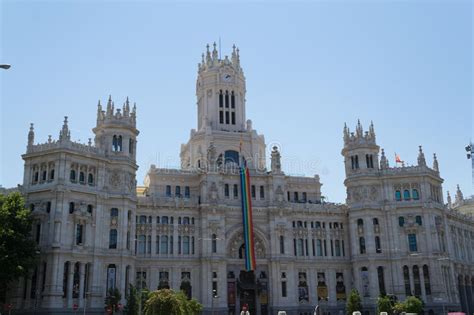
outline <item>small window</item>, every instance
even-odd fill
[[[260,199],[264,199],[265,197],[264,186],[260,186]]]
[[[118,209],[116,208],[112,208],[110,214],[112,218],[114,217],[118,217]]]
[[[93,207],[90,203],[87,207],[87,212],[90,214],[92,214],[93,210]]]
[[[80,172],[79,179],[80,183],[85,183],[85,176],[84,172]]]
[[[45,169],[42,173],[42,181],[46,181],[47,177],[47,172]]]
[[[286,281],[282,281],[281,284],[281,289],[282,291],[281,290],[282,297],[287,297],[287,285]]]
[[[252,185],[251,188],[251,195],[252,199],[255,199],[256,197],[256,189],[255,185]]]
[[[416,218],[416,223],[420,226],[422,226],[422,217],[419,215],[417,215]]]
[[[405,221],[404,217],[400,216],[398,219],[399,226],[402,227],[404,226],[405,222]]]
[[[233,186],[233,195],[234,199],[237,199],[239,194],[238,191],[238,186],[239,185],[235,184]]]
[[[76,245],[82,245],[83,243],[83,225],[81,224],[77,224],[76,227]]]
[[[359,239],[360,253],[361,254],[365,254],[366,252],[365,239],[364,237],[360,237]]]
[[[229,196],[229,186],[230,185],[226,184],[224,186],[224,194],[227,199]]]
[[[37,183],[39,179],[39,173],[36,171],[34,174],[34,182]]]
[[[76,180],[76,174],[75,170],[71,170],[70,173],[70,181],[75,182]]]
[[[212,234],[212,253],[216,253],[217,251],[217,236],[216,234]]]
[[[373,225],[379,225],[379,223],[378,218],[373,218]]]
[[[280,237],[280,254],[284,254],[285,253],[284,246],[284,237],[282,234]]]
[[[162,216],[161,221],[162,224],[168,224],[169,220],[168,222],[168,216]]]
[[[410,191],[408,190],[404,190],[403,195],[404,200],[410,200]]]
[[[88,176],[88,184],[92,186],[94,183],[94,178],[93,174],[89,173]]]
[[[396,201],[400,201],[402,200],[401,193],[399,190],[396,190],[395,193],[395,197]]]
[[[50,178],[48,179],[53,180],[54,180],[55,172],[55,171],[53,168],[50,172]]]
[[[190,198],[190,188],[189,186],[185,186],[185,198]]]
[[[74,202],[70,202],[69,205],[69,213],[71,214],[73,213],[75,209],[75,205]]]
[[[381,245],[380,237],[378,236],[376,236],[375,239],[375,243],[376,253],[380,253],[382,252]]]
[[[171,197],[171,187],[172,186],[168,185],[166,187],[166,197]]]
[[[51,203],[49,200],[46,205],[46,212],[49,213],[51,212]]]
[[[412,191],[412,195],[414,200],[419,200],[419,193],[417,189],[413,189]]]
[[[357,222],[358,227],[363,227],[363,219],[358,219]]]
[[[181,197],[181,188],[180,186],[176,186],[175,189],[175,196],[177,197]]]

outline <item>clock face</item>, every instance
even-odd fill
[[[224,74],[222,78],[223,78],[223,81],[228,82],[230,82],[232,80],[232,76],[229,74]]]

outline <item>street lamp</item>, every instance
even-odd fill
[[[0,64],[0,68],[7,70],[12,66],[8,64]]]

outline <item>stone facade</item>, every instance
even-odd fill
[[[22,279],[8,297],[19,313],[70,313],[74,304],[89,314],[103,312],[104,300],[108,288],[117,287],[124,297],[129,284],[152,289],[168,287],[183,290],[203,304],[205,314],[237,314],[243,303],[249,303],[252,314],[275,314],[277,310],[286,310],[288,314],[310,314],[318,303],[326,315],[343,313],[351,288],[357,288],[362,295],[366,313],[373,314],[376,297],[383,292],[403,299],[408,295],[418,295],[426,302],[426,310],[436,312],[445,309],[474,311],[474,218],[443,202],[442,183],[437,159],[429,168],[420,146],[417,166],[390,167],[387,159],[377,144],[373,124],[366,133],[359,122],[354,133],[344,126],[342,154],[345,160],[347,199],[345,204],[326,203],[322,197],[319,176],[309,177],[288,176],[282,168],[279,147],[270,148],[271,164],[267,169],[265,138],[254,129],[245,112],[245,79],[238,50],[234,47],[230,58],[219,59],[215,45],[212,51],[208,48],[199,65],[196,87],[198,128],[191,130],[189,141],[181,146],[181,169],[165,169],[150,165],[143,186],[137,186],[135,181],[137,143],[136,108],[126,100],[122,108],[116,108],[110,97],[104,111],[99,101],[94,141],[84,144],[72,142],[66,116],[58,140],[35,144],[33,124],[29,131],[22,190],[35,219],[33,234],[41,248],[41,262],[28,278]],[[253,273],[244,272],[242,222],[239,177],[239,165],[245,161],[250,170],[257,268]]]

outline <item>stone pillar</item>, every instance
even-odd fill
[[[421,290],[421,296],[422,300],[426,302],[427,301],[425,285],[425,281],[424,277],[423,268],[421,264],[419,267],[420,282]]]
[[[72,308],[73,302],[73,297],[72,299],[73,293],[73,288],[74,268],[74,262],[71,262],[70,260],[69,265],[68,275],[67,284],[67,306],[68,308]]]
[[[85,282],[84,283],[85,275],[85,263],[80,263],[79,272],[79,301],[78,305],[82,308],[84,305],[84,294],[85,290],[84,286]]]
[[[414,287],[414,282],[413,271],[412,266],[408,265],[409,271],[410,288],[411,293],[413,296],[415,288]]]

